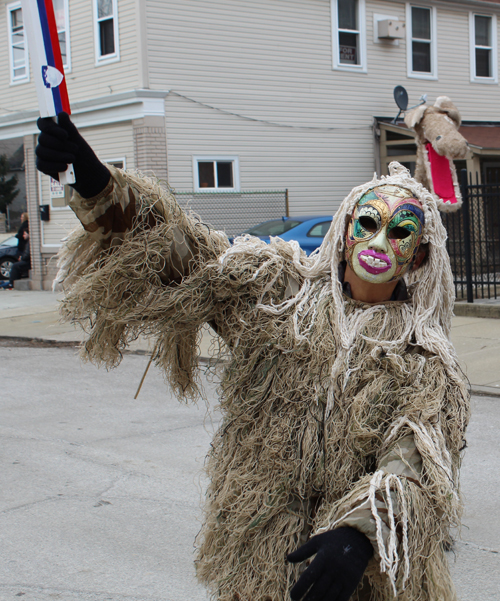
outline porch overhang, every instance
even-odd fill
[[[78,128],[95,126],[134,120],[150,116],[165,116],[165,99],[169,92],[161,90],[134,89],[126,92],[114,94],[83,101],[72,103],[72,120]],[[0,116],[0,140],[22,137],[31,134],[38,134],[36,123],[39,113],[38,109],[28,110],[8,113]]]

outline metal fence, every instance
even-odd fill
[[[461,173],[461,190],[463,198],[462,209],[454,213],[442,213],[443,222],[448,232],[447,246],[450,257],[455,284],[456,297],[472,303],[474,299],[497,298],[500,291],[500,180],[491,178],[491,182],[479,184],[477,173],[475,185],[468,178],[465,168]]]
[[[283,216],[289,216],[288,195],[288,189],[279,191],[255,191],[233,192],[197,192],[175,191],[175,196],[181,207],[195,212],[203,221],[217,229],[225,231],[228,236],[236,235],[263,221],[279,218]]]

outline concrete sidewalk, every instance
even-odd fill
[[[463,303],[457,303],[455,313],[460,315],[454,316],[452,324],[452,339],[455,346],[463,369],[470,381],[473,393],[491,396],[500,396],[500,319],[480,316],[492,310],[493,314],[500,318],[500,301],[488,303],[474,303],[463,308]],[[40,340],[57,344],[80,343],[85,336],[76,325],[59,322],[58,305],[62,297],[61,293],[55,294],[51,292],[11,290],[0,290],[0,337],[5,338],[32,340]],[[214,336],[208,326],[200,345],[200,359],[210,359]],[[130,350],[137,353],[150,353],[152,349],[148,340],[140,339],[131,345]],[[463,316],[463,312],[475,311],[472,316]]]

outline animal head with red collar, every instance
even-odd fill
[[[440,211],[454,211],[461,207],[462,201],[455,167],[453,160],[464,159],[468,152],[468,144],[465,138],[458,132],[461,122],[460,112],[447,96],[439,96],[433,106],[420,105],[406,114],[404,120],[407,126],[415,131],[417,146],[417,161],[415,173],[415,179],[424,185],[436,198]]]

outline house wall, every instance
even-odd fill
[[[142,0],[118,0],[119,61],[97,65],[95,56],[93,0],[84,2],[69,0],[69,29],[72,69],[65,71],[74,120],[101,160],[124,160],[128,168],[147,168],[149,159],[153,160],[154,166],[166,179],[166,150],[164,121],[158,123],[157,112],[151,105],[154,99],[126,99],[120,94],[147,87],[147,67],[145,68],[144,37]],[[34,266],[32,272],[32,286],[49,288],[56,269],[53,258],[63,239],[78,223],[71,209],[51,203],[48,177],[35,171],[27,175],[30,216],[32,220]],[[32,71],[30,82],[10,84],[9,42],[7,16],[8,1],[0,0],[0,31],[5,32],[0,37],[0,83],[1,93],[0,112],[0,139],[8,139],[17,135],[22,135],[27,143],[26,152],[30,154],[30,168],[34,168],[34,147],[36,143],[36,119],[38,106]],[[50,205],[50,222],[40,222],[39,207],[42,203]],[[155,151],[162,155],[156,160]],[[139,160],[134,156],[137,150]],[[154,144],[149,143],[153,137]]]
[[[406,19],[406,4],[398,0],[365,0],[367,72],[347,72],[332,68],[331,0],[118,0],[120,61],[100,66],[95,66],[92,1],[69,0],[72,70],[67,75],[71,103],[81,102],[73,117],[102,159],[126,158],[128,168],[154,169],[161,179],[168,174],[170,184],[178,190],[193,190],[193,155],[238,156],[241,190],[288,188],[290,215],[332,213],[352,186],[371,178],[376,166],[376,143],[373,130],[373,116],[394,116],[393,87],[404,84],[414,105],[425,92],[431,104],[438,95],[450,95],[467,120],[499,120],[498,85],[470,83],[469,11],[498,15],[499,3],[431,2],[437,8],[438,80],[408,78],[406,38],[396,43],[374,39],[374,14]],[[6,0],[0,2],[0,71],[2,98],[0,105],[1,126],[8,129],[13,113],[27,125],[21,134],[34,146],[34,111],[37,106],[33,82],[9,86]],[[41,252],[49,256],[76,221],[68,208],[52,209],[51,221],[40,225]],[[47,178],[32,176],[28,188],[37,213],[38,205],[49,202]],[[125,108],[119,94],[141,88],[157,97],[140,100],[142,109]],[[160,110],[151,106],[170,89]],[[94,109],[104,99],[109,101],[108,108]]]
[[[375,164],[373,116],[395,116],[397,109],[393,99],[393,87],[404,84],[413,105],[426,92],[430,104],[440,95],[449,95],[458,106],[464,119],[499,120],[498,85],[470,83],[469,46],[469,11],[474,5],[445,2],[437,3],[437,35],[438,81],[407,77],[406,38],[395,43],[374,40],[374,13],[406,20],[405,3],[393,1],[366,1],[367,73],[355,73],[332,69],[332,36],[330,0],[234,0],[230,3],[210,0],[146,0],[147,13],[149,81],[152,88],[172,91],[166,99],[166,127],[170,184],[177,189],[193,189],[193,154],[235,155],[239,157],[241,189],[289,188],[290,213],[332,213],[352,186],[372,178]],[[498,14],[499,6],[485,3],[480,9],[476,3],[473,10],[485,14]]]

